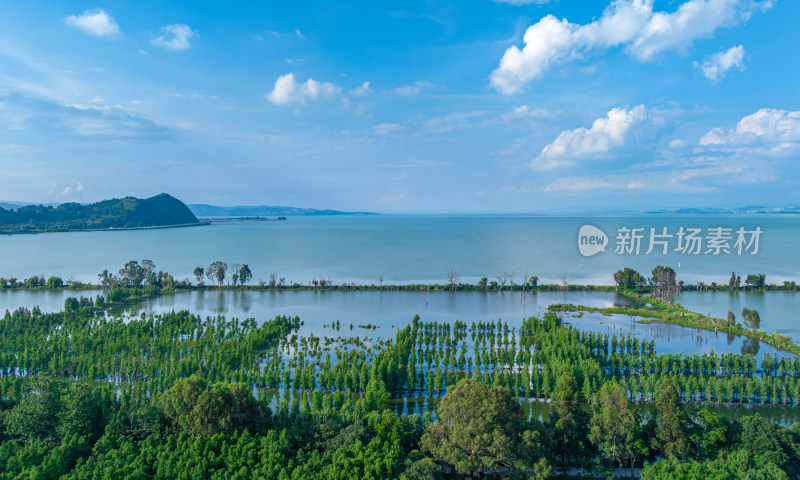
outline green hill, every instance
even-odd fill
[[[191,225],[201,224],[185,204],[170,195],[163,193],[143,200],[131,197],[112,199],[86,205],[75,203],[68,203],[57,206],[28,205],[14,210],[0,208],[0,233],[35,233],[111,229],[125,229]]]

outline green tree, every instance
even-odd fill
[[[745,284],[758,291],[764,291],[766,286],[766,275],[761,273],[756,274],[752,274],[748,275],[745,280]]]
[[[133,287],[140,287],[145,279],[146,277],[146,269],[135,260],[131,260],[125,264],[123,268],[119,270],[119,275],[126,286]]]
[[[439,421],[432,423],[420,443],[422,448],[431,453],[436,460],[452,465],[458,473],[478,474],[482,467],[512,466],[515,462],[518,431],[523,419],[520,405],[505,388],[487,385],[475,380],[463,379],[450,389],[442,399],[437,410]]]
[[[689,433],[689,439],[693,447],[696,454],[696,459],[701,460],[707,458],[716,458],[719,451],[727,442],[727,424],[716,414],[705,408],[701,408],[693,413]]]
[[[206,275],[210,280],[215,281],[217,285],[221,287],[225,279],[227,273],[228,267],[227,263],[220,261],[215,261],[210,265],[206,271]]]
[[[62,407],[63,383],[48,374],[38,374],[29,378],[20,403],[7,414],[5,421],[8,432],[15,437],[19,437],[25,442],[30,442],[38,440],[44,441],[53,445],[59,437],[57,430],[59,422],[58,415]]]
[[[742,313],[742,319],[745,326],[750,329],[755,330],[759,329],[761,320],[758,311],[754,309],[743,308]]]
[[[635,439],[634,434],[634,415],[630,408],[627,393],[623,387],[616,383],[604,383],[600,390],[592,399],[592,408],[593,414],[590,421],[589,440],[596,445],[601,453],[611,461],[624,467],[627,460],[631,458],[631,452],[632,444]]]
[[[685,412],[680,404],[678,393],[671,379],[666,379],[661,382],[655,395],[656,421],[657,427],[654,447],[661,452],[664,457],[681,457],[685,454],[687,447],[687,436],[686,427],[688,419]]]
[[[390,397],[390,395],[386,388],[385,382],[379,377],[377,365],[373,365],[370,376],[363,399],[361,400],[363,409],[368,412],[373,411],[380,411],[385,408]]]
[[[198,283],[198,284],[202,285],[205,271],[204,268],[200,267],[196,267],[193,272],[195,276]]]
[[[676,272],[670,267],[662,266],[656,266],[652,271],[652,275],[650,279],[650,286],[654,297],[670,303],[673,301],[674,296],[680,292],[680,287],[677,282]]]
[[[566,465],[570,463],[570,457],[579,457],[584,447],[583,443],[587,432],[588,417],[581,404],[581,395],[572,373],[566,372],[560,376],[551,395],[551,402],[553,407],[552,420],[555,428],[557,448],[561,453],[562,462]]]
[[[761,458],[780,467],[792,478],[797,478],[800,474],[800,435],[778,424],[763,418],[759,415],[746,416],[742,421],[741,446],[749,455]]]
[[[786,473],[773,463],[761,457],[754,456],[745,449],[740,449],[730,453],[724,454],[715,459],[701,462],[695,461],[681,461],[674,457],[662,460],[643,468],[641,480],[662,480],[666,479],[685,480],[700,480],[715,479],[738,480],[788,480]]]
[[[247,284],[252,277],[251,271],[248,265],[244,264],[239,268],[238,275],[240,284],[243,285]]]
[[[646,278],[642,276],[639,272],[627,267],[622,270],[618,270],[613,276],[617,290],[643,291],[646,286]]]
[[[164,416],[171,420],[185,433],[193,437],[210,437],[219,433],[230,434],[235,430],[249,427],[257,429],[263,419],[263,413],[261,407],[253,397],[251,387],[241,383],[228,384],[218,383],[207,389],[207,383],[196,376],[192,376],[178,380],[158,398],[158,406]]]

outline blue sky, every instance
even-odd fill
[[[0,2],[0,199],[38,202],[91,201],[128,195],[147,196],[166,191],[189,203],[286,205],[386,212],[538,212],[586,210],[799,205],[800,109],[799,2],[784,0],[620,0],[609,2],[527,0],[439,2],[168,2]]]

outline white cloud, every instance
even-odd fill
[[[112,37],[118,35],[120,31],[119,27],[112,17],[105,11],[101,9],[85,10],[81,15],[73,15],[67,16],[64,20],[67,25],[78,29],[87,34],[98,37]]]
[[[394,93],[402,95],[418,95],[421,91],[422,88],[434,86],[431,82],[427,81],[418,81],[411,85],[403,85],[398,87],[393,90]]]
[[[375,92],[370,88],[370,81],[365,81],[362,85],[353,90],[352,93],[355,96],[365,96]]]
[[[596,21],[583,25],[569,23],[566,19],[559,20],[554,15],[547,15],[526,30],[523,39],[525,46],[521,49],[514,45],[506,50],[497,69],[490,76],[491,84],[500,92],[507,95],[517,93],[529,82],[540,77],[553,65],[623,45],[627,52],[641,61],[651,60],[659,53],[670,50],[686,50],[697,39],[711,36],[719,28],[729,27],[748,20],[754,11],[768,9],[772,4],[772,0],[689,0],[682,4],[673,12],[653,12],[653,0],[614,0]]]
[[[420,88],[416,86],[405,85],[395,88],[394,92],[401,95],[416,95],[420,93]]]
[[[669,149],[676,150],[682,149],[686,147],[688,143],[684,140],[680,139],[674,139],[669,142],[668,147]]]
[[[570,178],[564,178],[556,180],[543,188],[543,191],[548,192],[566,191],[581,192],[597,189],[610,188],[611,184],[605,181],[592,178],[582,177],[574,177]]]
[[[293,103],[305,104],[307,100],[330,99],[337,97],[341,92],[341,88],[331,83],[325,82],[319,82],[310,78],[303,83],[297,82],[293,73],[280,76],[276,81],[273,90],[266,96],[269,101],[277,105],[281,105]]]
[[[712,129],[700,139],[700,145],[719,150],[730,150],[754,154],[778,156],[800,150],[800,111],[791,111],[771,109],[761,109],[754,113],[743,117],[737,124],[735,128],[731,129],[721,127]]]
[[[625,144],[633,127],[643,123],[649,118],[648,110],[642,104],[630,110],[615,108],[609,111],[606,116],[595,120],[589,129],[583,127],[561,132],[555,140],[543,148],[540,155],[532,161],[531,168],[538,170],[549,169],[571,164],[580,159],[601,157],[610,151]]]
[[[198,34],[186,24],[174,24],[162,27],[162,35],[152,40],[150,44],[177,51],[186,50],[191,48],[190,40]]]
[[[376,134],[381,135],[390,135],[398,132],[405,129],[405,127],[399,124],[393,123],[382,123],[373,126],[373,130]]]
[[[743,45],[737,45],[725,51],[719,52],[705,58],[701,65],[694,61],[695,68],[700,68],[705,76],[714,82],[718,82],[731,68],[738,68],[741,72],[744,68],[743,60],[745,55],[745,51]]]
[[[710,164],[701,166],[678,167],[656,170],[635,174],[626,173],[597,176],[579,176],[558,178],[541,188],[546,192],[566,192],[579,193],[594,190],[605,190],[651,192],[687,192],[694,193],[719,191],[720,187],[741,184],[765,182],[775,179],[771,168],[760,165],[755,165],[751,162],[735,161],[728,159],[720,159]]]
[[[506,123],[509,123],[515,120],[529,118],[546,118],[551,117],[557,113],[556,112],[536,107],[530,107],[526,103],[515,108],[511,111],[500,114],[500,120]]]

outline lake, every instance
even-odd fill
[[[681,280],[726,283],[733,269],[744,278],[748,273],[766,273],[768,282],[800,281],[800,242],[796,241],[800,228],[797,215],[648,215],[575,217],[378,215],[374,216],[291,217],[283,222],[230,222],[190,228],[0,236],[0,277],[25,278],[32,275],[54,275],[97,283],[97,274],[106,268],[115,273],[127,260],[148,258],[177,278],[194,280],[193,269],[216,260],[250,265],[254,282],[268,279],[270,272],[302,285],[321,278],[337,283],[378,284],[382,276],[384,283],[446,283],[446,270],[454,268],[465,282],[475,283],[482,277],[492,278],[504,272],[517,272],[517,283],[526,275],[537,275],[542,283],[556,283],[564,273],[570,283],[613,284],[612,273],[628,265],[645,274],[658,264],[674,266]],[[706,243],[698,256],[676,252],[679,228],[700,228],[704,232],[717,227],[762,229],[758,254],[705,254]],[[578,232],[584,224],[592,224],[608,234],[608,247],[592,257],[583,257],[578,250]],[[616,237],[620,228],[645,228],[640,254],[615,254]],[[667,229],[668,255],[662,255],[660,245],[647,255],[650,228]]]
[[[741,313],[743,308],[755,309],[759,312],[761,320],[760,329],[769,332],[775,331],[788,335],[796,342],[800,343],[800,292],[741,292],[682,292],[677,299],[686,309],[720,318],[727,318],[727,311],[732,311],[736,317],[738,322],[742,322]]]
[[[569,303],[601,308],[631,304],[631,298],[609,292],[525,292],[478,292],[330,291],[193,291],[161,296],[118,309],[116,315],[137,316],[184,310],[203,316],[223,315],[227,317],[252,318],[261,321],[280,315],[299,316],[304,323],[300,333],[304,335],[337,336],[329,326],[339,320],[341,327],[340,334],[348,335],[352,323],[354,335],[385,338],[393,338],[397,329],[406,326],[416,314],[424,321],[452,322],[460,320],[468,323],[500,319],[506,321],[510,327],[521,325],[523,319],[533,315],[543,315],[547,304]],[[643,340],[655,340],[658,353],[698,354],[716,352],[750,353],[756,355],[779,353],[772,347],[735,336],[662,324],[637,324],[625,315],[604,315],[597,313],[584,313],[580,315],[565,315],[564,320],[577,328],[608,334],[631,333]],[[0,291],[0,312],[21,307],[32,308],[37,305],[45,312],[62,311],[65,298],[71,296],[97,296],[102,291],[32,291],[26,290]],[[358,327],[367,324],[377,326],[374,330],[366,330]]]

